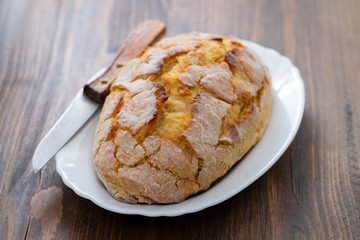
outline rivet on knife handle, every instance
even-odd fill
[[[99,103],[103,103],[106,97],[110,91],[110,87],[112,83],[116,77],[117,70],[125,63],[130,60],[140,55],[146,47],[150,45],[158,39],[165,31],[165,25],[163,22],[155,20],[148,20],[136,26],[130,33],[123,43],[119,50],[115,59],[103,74],[92,82],[85,85],[84,88],[84,93],[90,98],[95,101]]]

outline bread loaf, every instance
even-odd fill
[[[191,33],[163,39],[154,46],[148,48],[139,56],[118,69],[111,91],[104,104],[97,127],[93,148],[94,164],[99,177],[111,195],[118,200],[134,203],[171,203],[181,201],[193,194],[206,189],[217,179],[222,176],[258,142],[262,135],[270,118],[271,102],[270,78],[267,68],[255,53],[235,39],[213,34],[197,33]]]

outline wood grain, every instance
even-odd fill
[[[358,93],[360,86],[360,16],[358,12],[360,4],[359,0],[304,0],[259,0],[255,1],[187,0],[136,0],[132,1],[72,0],[47,1],[35,0],[0,0],[0,203],[0,239],[120,239],[360,239],[360,103]],[[286,152],[268,172],[246,189],[229,200],[200,212],[172,218],[152,218],[116,214],[98,207],[91,202],[78,196],[63,184],[55,169],[55,161],[51,161],[36,176],[31,169],[31,158],[37,144],[66,108],[74,95],[92,75],[112,60],[123,38],[132,27],[147,19],[157,19],[166,22],[168,35],[191,31],[203,31],[234,35],[276,49],[282,54],[289,57],[299,68],[306,85],[306,104],[303,120],[296,138]],[[47,214],[40,212],[36,202],[48,208]],[[45,220],[52,224],[42,224]]]
[[[166,30],[165,23],[157,20],[147,20],[135,26],[123,41],[117,53],[115,58],[102,74],[91,82],[86,84],[84,87],[84,94],[91,99],[101,104],[104,103],[107,96],[110,92],[110,88],[114,80],[119,73],[118,72],[121,67],[128,62],[133,59],[139,56],[145,49],[147,47],[153,44],[163,36]]]

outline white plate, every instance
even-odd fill
[[[257,52],[269,68],[272,79],[271,83],[273,91],[272,115],[268,126],[262,138],[254,148],[219,181],[206,191],[191,197],[180,203],[163,205],[128,204],[120,202],[111,197],[96,175],[91,152],[95,129],[99,115],[99,111],[86,124],[56,155],[56,168],[66,185],[75,191],[79,196],[89,199],[102,208],[115,212],[125,214],[137,214],[147,216],[176,216],[199,211],[227,200],[247,187],[267,171],[280,157],[288,147],[297,132],[303,115],[305,98],[304,85],[297,68],[285,57],[273,50],[248,41],[241,40],[242,43]]]

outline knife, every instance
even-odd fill
[[[110,91],[110,87],[119,70],[125,63],[141,54],[145,48],[158,40],[165,32],[165,23],[155,20],[147,20],[134,28],[128,35],[121,46],[113,62],[107,68],[103,68],[93,76],[83,88],[79,90],[69,106],[59,119],[40,142],[35,151],[32,160],[33,172],[37,173],[69,140],[95,112],[105,100]]]

